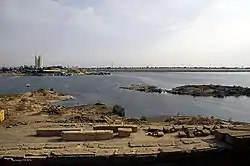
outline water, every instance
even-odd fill
[[[58,91],[66,93],[75,96],[77,100],[64,102],[61,104],[65,105],[86,104],[93,103],[100,101],[104,102],[111,106],[115,104],[118,104],[126,108],[126,116],[131,117],[151,116],[166,115],[176,115],[180,113],[184,115],[197,115],[214,116],[220,118],[227,119],[231,118],[235,120],[247,121],[250,122],[250,98],[246,97],[238,97],[240,98],[231,97],[220,99],[209,97],[203,97],[195,98],[191,96],[182,96],[167,94],[150,94],[119,89],[119,86],[127,86],[131,84],[139,84],[143,83],[155,85],[169,89],[180,85],[189,84],[212,84],[235,85],[246,86],[250,87],[250,73],[116,73],[109,76],[93,76],[71,77],[0,77],[0,94],[7,94],[24,92],[41,88],[53,88]],[[30,84],[30,87],[26,87],[25,84]]]

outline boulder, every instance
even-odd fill
[[[112,110],[114,114],[115,114],[119,116],[124,117],[125,115],[125,108],[122,107],[118,105],[116,105],[112,108],[114,109]]]

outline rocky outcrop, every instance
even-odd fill
[[[250,88],[246,87],[236,86],[228,86],[218,85],[214,85],[210,84],[212,85],[187,85],[181,86],[174,88],[171,90],[167,91],[168,93],[182,95],[202,96],[210,96],[218,98],[223,98],[229,96],[233,96],[237,97],[242,96],[250,96]]]
[[[125,89],[137,91],[149,93],[161,93],[165,91],[165,90],[160,88],[156,86],[143,84],[141,85],[137,85],[123,86],[119,88],[121,89]]]

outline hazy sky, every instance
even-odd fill
[[[189,66],[197,65],[202,66],[245,66],[250,65],[250,0],[0,0],[0,67],[4,64],[9,65],[16,65],[33,64],[34,54],[38,53],[42,54],[46,65],[53,65],[57,64],[66,65],[77,65],[86,67],[91,66],[110,66],[113,61],[114,66],[143,66],[147,65],[152,66],[171,66],[175,65],[182,66],[184,65]]]

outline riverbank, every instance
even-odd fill
[[[205,152],[220,152],[224,149],[230,150],[231,147],[222,142],[217,142],[213,133],[220,129],[228,129],[238,127],[248,129],[249,125],[245,123],[222,120],[213,117],[189,116],[179,116],[143,117],[139,119],[125,117],[126,109],[116,105],[112,107],[100,102],[94,104],[66,107],[54,105],[57,101],[72,100],[72,96],[51,90],[40,89],[35,91],[18,94],[6,95],[1,95],[0,104],[0,109],[4,109],[6,116],[5,121],[0,124],[0,158],[0,162],[11,164],[18,162],[20,163],[30,161],[28,162],[39,164],[50,162],[50,164],[57,162],[63,164],[60,159],[63,158],[68,161],[81,159],[85,161],[91,157],[93,161],[99,162],[98,165],[102,164],[100,158],[106,158],[111,159],[107,163],[129,156],[133,161],[139,157],[143,157],[144,161],[149,162],[152,156],[154,156],[152,163],[156,162],[162,162],[163,156],[178,156],[186,160],[185,154],[193,155]],[[120,138],[116,135],[110,139],[106,140],[66,141],[62,140],[60,134],[55,136],[40,137],[36,133],[38,129],[53,130],[67,130],[80,129],[79,133],[84,132],[93,132],[94,127],[100,125],[109,125],[107,126],[117,125],[121,126],[128,125],[132,125],[137,129],[128,136]],[[172,163],[178,163],[178,160],[171,160]],[[120,161],[115,163],[121,164]]]
[[[104,103],[99,102],[94,104],[82,105],[66,107],[64,106],[55,105],[56,102],[69,100],[73,100],[75,98],[69,95],[60,93],[53,90],[40,89],[35,91],[18,94],[6,95],[0,95],[0,109],[5,111],[5,115],[6,119],[2,125],[5,125],[6,127],[15,125],[15,123],[20,123],[19,121],[20,117],[31,119],[32,115],[35,115],[43,119],[46,117],[46,119],[53,120],[53,122],[76,123],[117,123],[140,124],[144,124],[157,123],[167,125],[184,125],[186,124],[191,125],[195,124],[208,125],[212,125],[228,123],[227,121],[213,118],[213,117],[182,116],[171,116],[149,117],[143,117],[139,119],[125,117],[126,113],[126,109],[121,107],[117,105],[113,107],[108,106]],[[237,124],[244,124],[246,123],[241,123],[237,122]],[[229,122],[232,124],[234,122]]]

